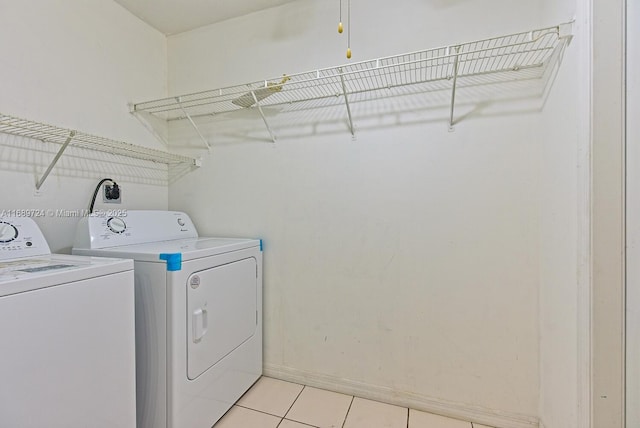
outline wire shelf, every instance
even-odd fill
[[[354,63],[245,84],[133,104],[133,113],[149,113],[168,121],[188,119],[197,130],[192,118],[231,112],[248,108],[279,106],[285,111],[303,108],[314,102],[325,106],[335,104],[348,104],[351,99],[365,99],[367,95],[392,90],[402,95],[411,92],[428,92],[425,85],[435,85],[441,88],[442,84],[453,86],[452,111],[455,100],[456,79],[464,84],[466,79],[491,75],[515,74],[529,78],[542,78],[555,51],[563,46],[571,37],[570,23],[561,25],[488,39]]]
[[[36,186],[38,190],[55,164],[68,146],[82,148],[110,154],[116,156],[121,156],[165,164],[171,167],[179,165],[188,166],[197,166],[198,162],[192,158],[110,139],[60,127],[11,116],[0,113],[0,133],[4,133],[62,145],[58,153],[47,170],[38,182]]]

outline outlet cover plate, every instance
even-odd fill
[[[119,192],[119,197],[116,199],[109,199],[107,198],[107,194],[111,189],[113,186],[109,184],[105,184],[103,187],[103,203],[116,204],[121,204],[122,195],[123,191],[122,186],[118,185],[120,193]]]

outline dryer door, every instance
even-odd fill
[[[187,373],[190,380],[195,379],[255,334],[257,323],[257,264],[255,258],[249,258],[194,273],[187,279],[187,324],[188,328],[187,341],[188,360]]]

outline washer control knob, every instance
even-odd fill
[[[124,232],[126,229],[126,223],[120,218],[116,217],[112,217],[107,220],[107,225],[110,230],[114,233],[120,234]]]
[[[185,226],[186,223],[185,222],[182,218],[178,218],[177,221],[177,223],[181,226]]]
[[[0,243],[6,243],[10,242],[14,240],[18,237],[18,231],[15,226],[9,223],[5,222],[0,222]]]

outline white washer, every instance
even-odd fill
[[[65,255],[52,255],[45,239],[35,222],[29,218],[0,218],[0,427],[15,428],[136,428],[135,378],[134,281],[132,261]]]
[[[164,211],[127,211],[125,218],[88,216],[79,222],[73,254],[131,258],[135,260],[138,428],[210,428],[262,374],[262,262],[261,241],[252,239],[200,238],[189,216],[182,212]]]

